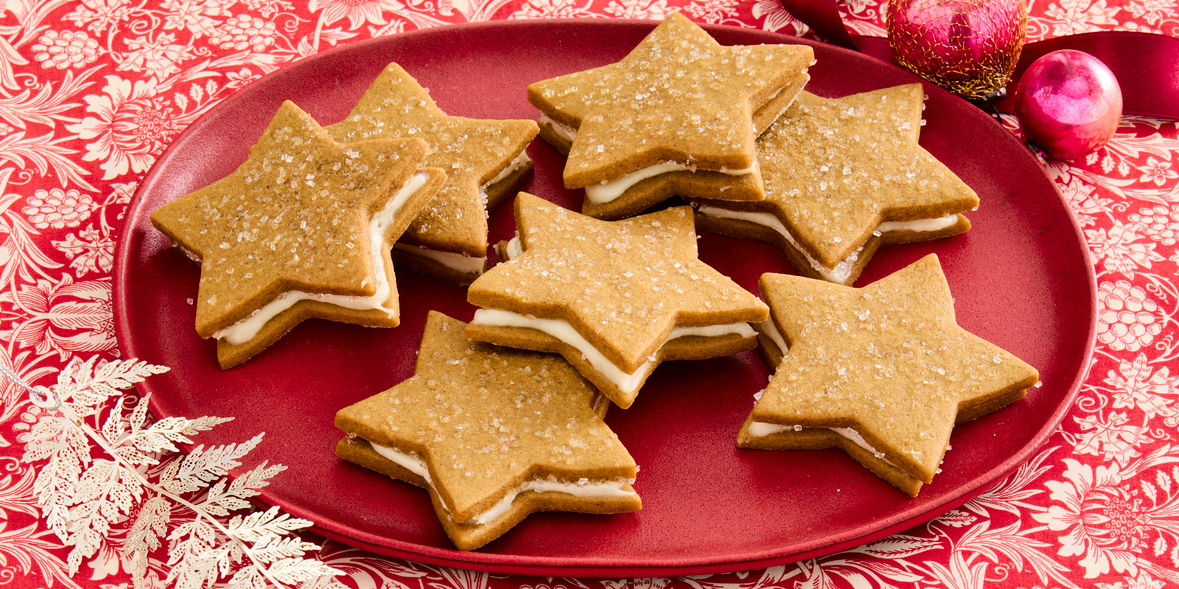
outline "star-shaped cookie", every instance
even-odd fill
[[[762,345],[788,346],[788,351],[766,354],[783,358],[739,434],[739,447],[773,449],[841,448],[862,465],[913,497],[933,478],[946,451],[954,424],[977,418],[1017,400],[1038,381],[1038,371],[1010,353],[962,329],[956,322],[951,294],[935,254],[861,289],[795,276],[764,274],[759,283],[772,317],[762,327]]]
[[[397,326],[399,319],[396,287],[388,248],[446,179],[442,170],[420,167],[428,147],[421,139],[366,141],[340,147],[305,113],[289,101],[284,102],[241,166],[228,176],[165,205],[151,214],[153,224],[202,265],[196,305],[196,330],[201,337],[216,337],[218,361],[224,369],[237,365],[267,347],[304,319],[315,317],[372,326]]]
[[[778,243],[801,274],[842,284],[852,284],[880,245],[940,238],[964,232],[971,227],[963,212],[977,208],[979,201],[974,191],[918,144],[924,93],[920,84],[909,84],[829,100],[804,92],[787,112],[758,139],[758,158],[766,188],[766,200],[755,203],[735,203],[712,200],[696,200],[701,229]]]
[[[442,169],[448,174],[446,184],[419,214],[395,246],[394,259],[418,270],[465,285],[486,269],[488,233],[487,213],[510,195],[533,167],[531,159],[522,152],[539,131],[534,121],[477,119],[448,115],[439,108],[424,88],[395,62],[386,67],[343,121],[326,127],[329,134],[341,143],[383,138],[414,137],[423,139],[432,146],[425,165]]]
[[[707,197],[734,200],[762,200],[763,191],[754,151],[754,137],[785,110],[808,80],[805,72],[813,60],[813,49],[800,45],[722,46],[686,17],[674,12],[620,62],[533,83],[528,88],[528,100],[542,112],[541,136],[569,155],[564,171],[566,188],[587,188],[583,213],[598,218],[615,219],[638,213],[673,195]]]
[[[620,221],[597,220],[563,208],[523,192],[514,203],[521,253],[478,278],[468,289],[468,301],[480,307],[466,331],[470,338],[506,346],[560,353],[619,407],[628,408],[648,376],[662,360],[701,359],[736,353],[756,346],[756,334],[747,322],[763,321],[768,313],[766,306],[755,296],[698,259],[692,213],[690,207],[675,207]]]
[[[609,404],[603,401],[595,408],[598,393],[558,356],[496,347],[468,340],[463,334],[464,323],[433,311],[429,312],[413,377],[386,391],[340,410],[334,423],[349,435],[337,444],[337,454],[346,460],[428,489],[437,515],[448,536],[461,550],[473,550],[497,538],[531,513],[541,511],[569,511],[589,513],[616,513],[638,510],[642,503],[631,486],[637,472],[636,464],[600,415]]]

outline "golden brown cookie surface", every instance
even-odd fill
[[[807,46],[771,45],[724,47],[684,16],[674,12],[620,62],[531,84],[528,99],[551,119],[575,132],[564,172],[565,185],[570,188],[590,187],[649,167],[673,162],[697,170],[734,172],[734,182],[751,173],[755,165],[753,112],[765,102],[784,103],[779,92],[796,92],[814,53]],[[643,205],[616,204],[630,211],[641,210],[672,195],[669,190],[646,190]],[[760,185],[754,191],[734,190],[718,198],[756,200],[761,198]],[[602,213],[601,218],[617,218],[612,204],[592,203]],[[614,200],[627,200],[625,193]]]
[[[678,207],[618,221],[601,221],[570,211],[523,192],[515,201],[517,224],[523,253],[497,266],[475,281],[468,290],[468,301],[481,307],[468,330],[468,336],[493,343],[562,353],[620,407],[629,407],[642,381],[660,360],[664,345],[680,337],[698,337],[692,347],[705,355],[676,349],[674,358],[699,358],[727,354],[754,347],[754,332],[745,322],[764,320],[768,310],[755,296],[698,259],[692,213],[689,207]]]
[[[487,237],[486,209],[499,202],[488,202],[488,191],[501,199],[531,168],[531,161],[522,152],[538,131],[535,121],[478,119],[448,115],[438,107],[425,89],[398,64],[390,64],[377,78],[345,119],[325,128],[332,137],[342,143],[381,138],[414,137],[423,139],[432,147],[425,165],[442,169],[447,175],[447,182],[432,201],[425,207],[402,237],[404,243],[469,257],[486,258]]]
[[[368,141],[340,147],[310,117],[291,102],[285,102],[250,152],[247,160],[230,175],[153,211],[152,223],[202,264],[196,304],[196,326],[199,336],[230,340],[232,350],[218,350],[223,366],[238,363],[269,344],[301,320],[312,316],[373,325],[395,326],[398,321],[398,306],[391,265],[386,262],[388,248],[443,182],[443,173],[437,169],[418,170],[428,147],[420,139]]]
[[[766,200],[755,203],[734,203],[706,200],[698,201],[702,227],[734,235],[754,233],[739,227],[739,222],[761,224],[760,238],[773,238],[785,247],[802,273],[850,285],[880,243],[933,239],[961,233],[970,227],[962,213],[979,206],[975,192],[918,144],[924,92],[919,84],[910,84],[828,100],[803,91],[794,105],[757,140],[758,158],[766,189]]]
[[[593,407],[596,390],[559,356],[496,347],[468,340],[463,334],[464,323],[433,311],[428,318],[413,377],[381,393],[338,411],[335,425],[350,435],[338,450],[345,458],[430,489],[443,526],[460,549],[473,549],[490,541],[532,512],[556,509],[597,513],[612,513],[637,510],[642,504],[630,485],[638,470],[633,460]],[[402,453],[404,467],[371,449],[377,446]],[[423,470],[414,475],[415,459]]]
[[[953,301],[936,256],[931,255],[861,290],[795,276],[764,274],[760,285],[771,310],[772,321],[788,349],[739,436],[739,446],[769,449],[843,447],[857,460],[912,495],[933,477],[946,450],[954,423],[992,411],[1020,398],[1039,379],[1036,370],[1004,350],[960,328],[955,321]],[[906,482],[898,482],[880,471],[896,470]]]

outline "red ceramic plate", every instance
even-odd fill
[[[859,282],[865,285],[933,251],[941,257],[963,326],[1019,355],[1040,370],[1044,385],[1011,407],[956,429],[941,474],[911,500],[836,451],[765,452],[736,449],[735,435],[769,372],[754,352],[709,361],[664,363],[654,374],[631,410],[612,410],[607,420],[642,467],[636,485],[645,506],[638,513],[612,516],[538,513],[477,553],[456,552],[445,537],[423,491],[340,461],[332,453],[340,433],[331,425],[335,411],[410,377],[428,308],[468,321],[473,313],[463,289],[404,271],[398,275],[404,324],[389,331],[310,320],[243,366],[224,372],[216,366],[213,343],[196,337],[193,325],[198,268],[149,225],[150,211],[235,169],[282,100],[291,98],[325,125],[340,120],[387,62],[400,62],[450,114],[484,118],[535,118],[524,92],[530,82],[619,60],[653,27],[651,23],[595,21],[557,22],[521,21],[426,30],[359,43],[304,60],[250,85],[191,126],[160,159],[139,189],[117,252],[115,310],[122,354],[173,368],[143,384],[157,416],[231,416],[237,419],[199,437],[206,444],[242,441],[266,432],[253,457],[289,466],[260,497],[314,523],[322,534],[375,551],[424,562],[491,571],[551,575],[619,576],[689,574],[757,568],[837,551],[913,526],[959,505],[1025,460],[1045,440],[1070,406],[1091,352],[1094,332],[1094,279],[1084,243],[1064,203],[1034,158],[1000,126],[965,102],[930,86],[922,143],[976,189],[983,203],[968,234],[932,243],[883,248]],[[916,81],[910,74],[851,52],[817,44],[810,91],[835,96]],[[700,241],[701,258],[753,291],[762,272],[793,272],[782,254],[770,245],[705,234]],[[561,188],[562,157],[538,139],[529,149],[537,171],[523,189],[575,209],[581,195]],[[712,28],[711,33],[723,44],[783,43],[796,40],[752,30]],[[492,242],[514,233],[510,205],[492,214]]]

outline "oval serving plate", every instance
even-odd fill
[[[857,284],[865,285],[932,252],[938,253],[955,297],[960,325],[1018,355],[1040,370],[1043,385],[1009,408],[956,428],[941,474],[911,500],[836,450],[781,452],[738,450],[735,436],[769,373],[754,351],[709,361],[663,363],[630,410],[612,410],[607,419],[642,468],[635,487],[644,499],[641,512],[620,515],[536,514],[476,553],[456,551],[445,538],[424,491],[343,462],[332,453],[340,432],[331,425],[335,411],[410,377],[427,310],[435,309],[467,322],[473,313],[463,289],[406,271],[398,274],[403,323],[396,329],[371,329],[319,321],[305,322],[260,355],[229,372],[218,369],[211,342],[197,338],[193,326],[198,268],[150,226],[151,210],[233,171],[283,99],[292,99],[325,125],[341,120],[385,64],[396,61],[419,80],[448,114],[482,118],[536,118],[524,96],[529,82],[618,61],[650,31],[654,23],[615,21],[513,21],[423,30],[350,45],[303,60],[263,78],[217,106],[179,137],[145,178],[129,213],[117,253],[114,306],[121,353],[173,369],[140,385],[157,416],[228,416],[236,419],[200,436],[203,444],[242,441],[266,433],[250,457],[288,465],[259,498],[313,522],[320,533],[376,552],[423,562],[497,572],[561,576],[621,576],[691,574],[758,568],[834,552],[916,525],[958,506],[1028,458],[1044,442],[1072,403],[1092,350],[1095,320],[1093,272],[1083,240],[1063,201],[1035,159],[1009,133],[969,104],[930,85],[922,144],[978,191],[983,205],[970,216],[974,229],[953,239],[881,248]],[[850,51],[813,43],[817,57],[808,91],[834,97],[919,80],[907,72]],[[699,240],[701,258],[754,292],[762,272],[794,273],[776,246],[706,234]],[[538,139],[528,149],[537,169],[522,189],[577,210],[582,196],[561,186],[562,157]],[[707,29],[722,44],[803,42],[755,30],[713,27]],[[512,236],[511,206],[491,214],[491,242]]]

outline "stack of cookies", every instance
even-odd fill
[[[1012,403],[1038,380],[1035,369],[957,326],[947,283],[934,256],[859,290],[851,287],[879,245],[952,236],[970,228],[964,213],[978,206],[976,193],[918,145],[924,92],[915,84],[833,99],[804,92],[814,55],[810,47],[790,45],[722,46],[682,15],[672,14],[620,62],[530,84],[527,98],[540,110],[539,122],[465,119],[444,114],[407,72],[392,63],[344,119],[323,129],[291,103],[285,104],[242,166],[232,175],[156,210],[151,220],[202,265],[197,332],[217,339],[218,359],[227,369],[256,354],[304,318],[315,317],[389,328],[398,324],[395,263],[468,287],[467,301],[477,307],[470,325],[430,310],[412,378],[337,412],[339,457],[428,490],[441,525],[458,549],[479,549],[535,511],[618,513],[640,509],[635,461],[603,420],[609,404],[629,408],[662,361],[707,359],[759,348],[775,372],[736,440],[743,449],[839,448],[911,496],[933,478],[955,424]],[[488,269],[486,212],[515,192],[532,166],[523,150],[537,134],[567,157],[562,177],[567,188],[585,190],[580,213],[521,191],[514,201],[517,236],[496,246],[500,263]],[[707,230],[780,244],[800,275],[764,274],[760,298],[697,258],[697,223]]]
[[[258,142],[250,148],[248,159],[229,176],[153,211],[151,222],[202,266],[196,307],[198,335],[216,339],[218,360],[223,369],[233,367],[259,353],[304,319],[315,317],[370,326],[393,327],[399,324],[399,308],[390,250],[401,254],[405,265],[466,285],[486,269],[487,211],[516,189],[533,166],[523,151],[539,130],[533,121],[472,119],[445,115],[414,78],[392,63],[374,82],[343,122],[324,128],[290,101],[283,104]]]

